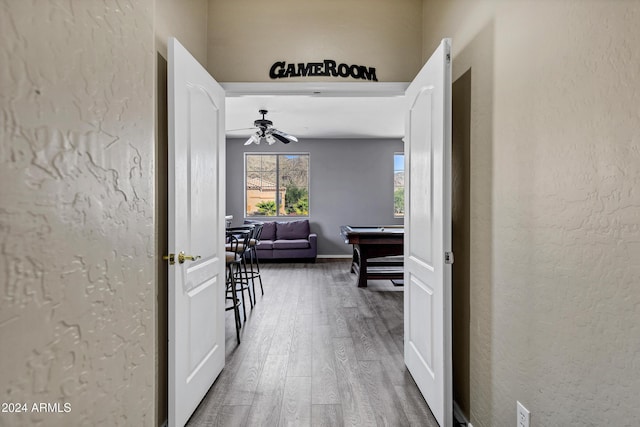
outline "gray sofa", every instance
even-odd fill
[[[309,221],[305,219],[285,222],[248,220],[244,223],[262,223],[263,225],[260,241],[256,248],[257,254],[259,261],[268,260],[301,260],[315,262],[317,254],[317,233],[310,233],[310,228]]]

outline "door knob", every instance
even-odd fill
[[[183,251],[181,251],[178,255],[178,261],[181,265],[182,264],[187,260],[194,261],[201,258],[201,256],[197,255],[194,256],[190,255],[185,255]]]

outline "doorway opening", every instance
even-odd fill
[[[166,346],[166,339],[162,339],[162,332],[160,327],[163,323],[166,323],[166,310],[164,319],[162,316],[162,309],[166,309],[166,307],[161,307],[158,312],[159,316],[158,323],[158,334],[159,352],[166,356],[167,351]],[[162,137],[161,133],[161,128],[166,125],[166,116],[163,122],[160,118],[160,111],[158,111],[158,149],[162,150],[163,147],[166,148],[166,129],[165,132],[165,140],[161,141]],[[158,159],[158,163],[159,168],[158,173],[159,178],[157,183],[158,187],[157,197],[161,197],[162,188],[166,188],[166,183],[163,187],[160,182],[163,176],[165,180],[167,175],[165,170],[164,173],[159,169],[163,167],[162,165],[166,163],[166,158],[164,162],[159,161],[163,159]],[[166,399],[166,387],[166,383],[162,381],[159,381],[158,399],[160,410],[166,406],[161,403],[163,399]],[[404,88],[406,88],[406,84],[397,84],[394,90],[396,91],[400,90],[404,95]],[[160,93],[160,87],[163,87],[162,77],[159,70],[158,75],[158,90]],[[166,374],[166,368],[163,372],[162,355],[159,359],[159,365],[158,369]],[[162,108],[162,97],[158,95],[158,109],[161,110]],[[167,205],[166,199],[157,204],[160,208]],[[167,246],[158,241],[159,248],[160,246],[162,251]],[[161,306],[163,302],[162,300],[163,296],[159,296],[158,304]],[[163,285],[159,283],[159,293],[163,290]],[[454,368],[455,370],[457,365],[459,367],[465,365],[459,365],[454,360]],[[166,415],[165,413],[165,418],[161,414],[157,419],[165,419]],[[166,289],[168,288],[164,284],[164,293],[166,298]],[[166,214],[166,212],[162,212],[158,215],[161,217]],[[162,218],[159,219],[158,224],[163,223]],[[164,111],[166,111],[166,96],[165,99]],[[166,77],[165,75],[164,84],[165,89],[166,87]],[[403,87],[399,90],[397,85],[401,85]],[[455,337],[454,340],[454,350],[457,346],[455,343]],[[456,245],[454,242],[454,253],[456,250]],[[454,272],[454,277],[459,274]],[[469,235],[466,233],[461,233],[464,235]],[[164,328],[164,333],[166,333],[166,328]],[[163,344],[166,348],[162,349]],[[333,96],[338,97],[335,93]],[[161,235],[164,233],[160,232],[159,235]],[[453,312],[456,313],[455,307]],[[165,70],[166,68],[166,64],[164,64]],[[166,224],[166,216],[164,219]],[[164,267],[164,263],[160,265]],[[362,87],[362,84],[357,85]],[[167,304],[165,299],[164,304]],[[160,279],[163,277],[159,275]],[[158,67],[160,69],[160,63]],[[454,106],[456,103],[454,100]],[[467,127],[468,125],[468,119],[467,121]],[[468,190],[468,184],[467,186],[467,192]],[[165,389],[162,390],[163,386]],[[458,256],[456,253],[456,257]],[[467,140],[468,142],[468,135]],[[468,361],[467,364],[468,367]],[[468,379],[468,373],[467,376]]]
[[[468,70],[452,84],[452,248],[455,255],[455,262],[452,267],[452,338],[454,415],[459,422],[466,422],[470,417],[470,375],[469,370],[470,348],[470,127],[471,105],[471,70]]]

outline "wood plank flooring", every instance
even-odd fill
[[[192,427],[211,426],[414,426],[428,427],[438,425],[403,362],[403,292],[388,281],[370,281],[368,288],[357,288],[355,275],[349,273],[350,260],[318,260],[317,264],[266,264],[262,266],[265,295],[257,297],[257,303],[253,310],[248,307],[247,320],[241,331],[241,344],[237,345],[232,312],[227,312],[226,329],[226,366],[187,424]]]

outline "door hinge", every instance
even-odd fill
[[[445,251],[445,264],[453,264],[454,262],[454,253],[451,251]]]

